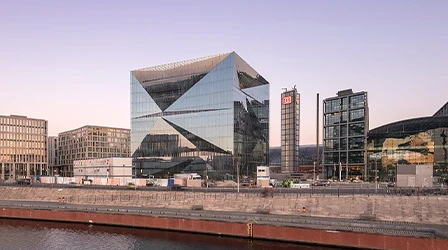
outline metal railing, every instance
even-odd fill
[[[308,188],[290,188],[274,187],[272,193],[267,189],[263,188],[235,187],[174,187],[152,187],[140,186],[129,188],[126,186],[104,185],[85,185],[80,187],[63,184],[34,183],[28,184],[20,184],[8,182],[0,182],[0,186],[15,187],[52,188],[62,189],[66,188],[81,189],[114,190],[126,190],[140,192],[179,192],[208,193],[227,193],[254,194],[268,198],[272,196],[276,197],[283,196],[287,194],[295,194],[297,197],[302,196],[328,196],[333,197],[362,195],[365,196],[389,196],[393,195],[400,196],[444,196],[448,195],[448,187],[418,188],[402,188],[372,187],[372,185],[365,184],[364,186],[360,185],[333,185],[320,187],[312,186]]]

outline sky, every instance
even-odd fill
[[[49,136],[89,124],[114,127],[130,128],[130,70],[205,56],[234,51],[270,82],[270,146],[280,146],[280,95],[283,88],[297,88],[301,96],[300,144],[316,144],[316,94],[320,92],[321,108],[323,99],[334,96],[340,90],[351,88],[355,91],[367,91],[370,116],[370,129],[399,120],[432,115],[447,102],[448,86],[448,1],[384,0],[326,0],[278,0],[274,1],[252,0],[166,0],[120,1],[108,0],[46,1],[0,0],[0,116],[13,114],[48,120]]]

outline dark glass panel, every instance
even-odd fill
[[[349,135],[352,136],[360,135],[364,135],[365,131],[365,124],[363,123],[358,123],[354,124],[350,124],[349,128]]]
[[[357,109],[355,110],[350,110],[350,120],[351,122],[356,121],[364,121],[365,119],[365,114],[364,109]]]
[[[349,141],[349,147],[350,151],[352,149],[363,149],[364,147],[364,139],[360,137],[355,137],[357,138],[350,138]]]

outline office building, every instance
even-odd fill
[[[48,174],[47,157],[47,148],[48,124],[47,120],[30,118],[23,116],[12,115],[10,116],[0,116],[0,175],[2,180],[14,180],[20,178],[31,177],[35,177]]]
[[[367,92],[354,92],[350,89],[337,92],[337,96],[328,98],[323,101],[323,145],[323,155],[324,175],[328,178],[336,178],[341,177],[341,179],[362,178],[366,178],[367,174],[367,147],[366,143],[367,133],[369,129],[369,117]],[[339,170],[342,170],[342,176],[339,176]],[[347,174],[347,167],[348,169],[348,177]]]
[[[287,90],[281,94],[281,173],[290,173],[298,171],[299,164],[300,122],[300,96],[295,87],[291,90]]]
[[[49,175],[54,175],[58,165],[58,137],[56,136],[48,136],[48,144],[47,142],[48,148],[48,163]]]
[[[59,164],[57,168],[57,174],[66,177],[73,177],[73,162],[77,160],[81,160],[97,158],[118,157],[130,157],[130,129],[105,127],[88,125],[76,129],[60,133],[58,136]]]
[[[227,53],[135,70],[131,71],[131,150],[137,172],[159,176],[171,176],[176,173],[187,172],[199,173],[219,178],[225,175],[236,175],[239,170],[241,175],[256,175],[256,166],[267,165],[269,161],[269,83],[234,52]]]

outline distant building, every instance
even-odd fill
[[[448,102],[438,110],[433,116],[448,116]]]
[[[286,91],[281,94],[281,173],[291,173],[295,171],[298,171],[299,163],[300,125],[300,95],[294,87],[292,90]]]
[[[395,181],[397,165],[402,164],[411,168],[414,165],[428,165],[432,166],[433,171],[432,175],[442,181],[448,179],[448,115],[443,115],[447,105],[446,103],[434,116],[414,118],[399,121],[383,125],[369,131],[368,136],[368,140],[369,170],[370,180],[374,180],[375,170],[380,181]]]
[[[65,177],[73,177],[73,162],[77,160],[82,160],[98,158],[117,157],[130,157],[130,129],[105,127],[88,125],[80,128],[60,133],[58,136],[59,163],[57,173],[58,174]]]
[[[110,157],[112,158],[100,158],[94,159],[78,160],[74,161],[74,178],[79,177],[85,180],[93,179],[95,178],[104,180],[105,183],[100,184],[107,184],[108,178],[115,179],[120,182],[120,185],[124,185],[125,181],[119,181],[122,180],[128,180],[133,177],[132,168],[132,158],[128,157],[129,158]]]
[[[48,139],[48,168],[49,170],[48,174],[50,175],[54,175],[58,165],[58,137],[56,136],[49,136]]]
[[[269,161],[269,83],[236,53],[232,52],[145,68],[131,71],[131,124],[132,138],[131,147],[136,173],[149,174],[157,176],[166,176],[178,173],[197,173],[218,178],[227,175],[235,175],[238,166],[242,175],[256,175],[256,166],[267,165]]]
[[[367,133],[369,129],[369,116],[367,92],[354,92],[350,89],[337,92],[337,96],[328,98],[323,101],[323,136],[324,150],[322,159],[326,173],[326,178],[339,177],[339,169],[341,166],[344,170],[348,167],[348,176],[345,176],[346,171],[342,171],[342,179],[347,179],[359,176],[367,178],[367,147],[366,143]]]
[[[12,116],[0,116],[0,170],[1,179],[5,180],[44,175],[48,175],[47,154],[48,121],[41,119],[28,118],[25,116],[10,115]]]

